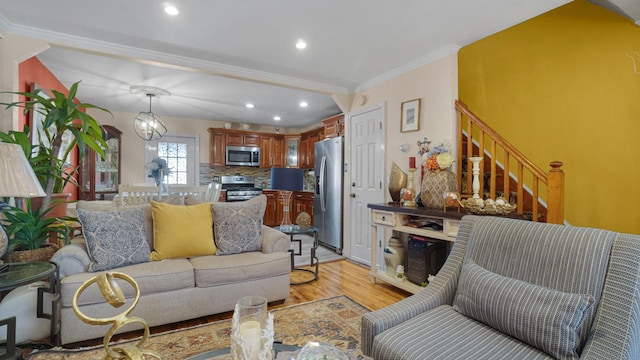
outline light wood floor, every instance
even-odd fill
[[[369,268],[348,260],[342,260],[320,264],[318,280],[307,284],[297,285],[291,285],[289,298],[282,303],[269,306],[269,309],[276,309],[310,301],[342,295],[346,295],[355,301],[372,310],[376,310],[405,298],[411,294],[381,282],[371,283],[369,275]],[[189,327],[205,323],[229,319],[233,316],[231,312],[213,315],[172,324],[154,327],[150,330],[152,334]],[[101,340],[64,345],[67,347],[75,347],[101,345]],[[114,339],[131,338],[142,335],[135,332],[114,337]],[[292,279],[294,282],[301,272],[292,272]]]

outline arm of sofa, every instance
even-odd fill
[[[59,271],[59,275],[60,279],[73,274],[87,272],[90,261],[86,246],[83,242],[74,241],[74,243],[64,246],[55,253],[51,259],[51,261],[57,264]]]
[[[263,225],[262,230],[263,235],[262,250],[263,253],[284,252],[288,251],[291,245],[290,237],[276,229]]]

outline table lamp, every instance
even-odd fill
[[[292,229],[292,224],[290,219],[289,206],[290,208],[291,195],[293,191],[303,191],[304,175],[304,169],[286,168],[271,168],[271,188],[275,190],[279,190],[279,194],[283,200],[283,218],[280,227],[282,230],[289,231]]]
[[[22,207],[21,198],[42,197],[47,196],[24,153],[22,147],[16,144],[0,142],[0,198],[11,197],[15,198],[16,207]],[[8,238],[0,222],[0,257],[4,256],[8,248]],[[1,198],[0,200],[0,207],[7,206]]]

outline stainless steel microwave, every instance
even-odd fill
[[[226,165],[247,166],[254,166],[256,167],[260,165],[260,148],[258,147],[230,146],[226,146]]]

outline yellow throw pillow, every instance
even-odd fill
[[[151,254],[151,260],[160,260],[164,259],[206,255],[214,255],[217,249],[213,239],[213,217],[210,203],[189,206],[175,205],[152,201],[151,204],[154,228],[154,250]]]

